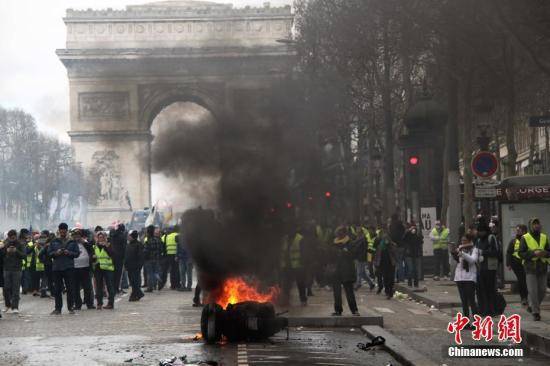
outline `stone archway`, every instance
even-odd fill
[[[288,74],[292,65],[293,55],[285,44],[276,41],[289,38],[293,20],[290,7],[272,8],[267,5],[262,8],[234,8],[230,5],[196,1],[164,1],[145,5],[127,6],[125,10],[68,10],[64,20],[67,27],[67,44],[65,49],[57,50],[57,54],[67,69],[70,89],[70,111],[71,129],[69,133],[76,157],[90,172],[91,201],[84,224],[104,224],[130,216],[129,203],[135,209],[151,205],[150,169],[143,168],[143,162],[149,159],[151,138],[150,127],[154,118],[165,106],[178,101],[194,102],[209,110],[219,122],[237,112],[252,109],[261,94],[276,81]]]

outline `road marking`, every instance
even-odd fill
[[[347,358],[345,357],[320,357],[316,356],[314,357],[309,357],[309,359],[316,359],[333,360],[347,360]]]
[[[238,344],[237,347],[237,361],[238,366],[248,366],[247,346],[246,344]]]
[[[382,313],[395,313],[394,311],[388,308],[382,307],[374,307],[375,310]]]

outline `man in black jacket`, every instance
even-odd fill
[[[497,238],[490,233],[490,229],[485,220],[481,219],[477,226],[478,238],[476,242],[476,247],[481,251],[481,255],[483,259],[480,263],[479,279],[477,285],[477,291],[479,308],[481,315],[488,316],[492,316],[496,315],[495,307],[497,290],[496,285],[496,278],[500,251]]]
[[[535,321],[541,321],[540,310],[540,306],[545,296],[547,284],[548,268],[550,261],[550,243],[546,234],[542,233],[540,220],[534,217],[529,224],[529,232],[522,236],[520,243],[519,254],[524,261],[526,280],[528,290],[529,306],[528,311],[532,312]]]
[[[144,295],[141,289],[141,270],[144,260],[143,244],[138,239],[139,234],[135,229],[129,233],[130,240],[126,248],[124,265],[128,273],[129,280],[132,291],[128,301],[139,301]]]
[[[160,261],[164,253],[164,246],[159,237],[155,233],[155,226],[151,225],[147,227],[146,237],[144,241],[144,256],[145,262],[144,266],[147,273],[147,283],[148,287],[146,292],[152,292],[160,282]]]
[[[121,285],[121,280],[124,268],[124,258],[127,242],[127,236],[124,224],[118,224],[115,230],[111,232],[111,236],[109,241],[112,245],[114,252],[113,262],[115,267],[114,276],[114,281],[116,293],[122,292]]]
[[[62,294],[64,285],[67,291],[67,304],[70,314],[74,314],[73,304],[74,294],[74,258],[78,257],[80,253],[77,243],[71,240],[68,235],[68,225],[62,222],[58,227],[58,236],[50,244],[47,251],[48,255],[53,259],[53,271],[54,285],[55,307],[51,314],[60,316],[63,305]]]
[[[519,293],[521,299],[522,305],[527,305],[528,303],[527,297],[528,293],[526,282],[526,277],[525,270],[523,265],[523,261],[519,254],[520,242],[523,235],[527,233],[527,225],[518,225],[516,228],[516,235],[510,242],[507,248],[506,255],[506,265],[508,269],[513,271],[517,279]]]
[[[407,272],[408,286],[418,287],[420,274],[421,261],[422,257],[423,237],[420,231],[419,232],[415,223],[411,223],[411,225],[405,234],[403,240],[405,251],[405,257],[408,270]]]
[[[21,282],[23,261],[26,257],[25,248],[23,244],[17,240],[17,232],[14,230],[10,230],[6,241],[0,245],[0,258],[3,262],[3,269],[4,281],[3,294],[6,308],[5,312],[19,313],[18,307],[19,303],[20,295],[19,296]]]

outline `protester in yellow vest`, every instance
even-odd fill
[[[531,312],[535,321],[540,321],[540,306],[545,296],[547,284],[548,268],[550,261],[550,245],[547,235],[541,232],[541,224],[539,218],[533,218],[529,224],[529,232],[522,236],[520,241],[519,254],[524,261],[524,266],[526,274],[526,280],[528,292],[529,306],[527,310]]]
[[[114,252],[111,245],[107,240],[107,236],[105,232],[99,232],[97,235],[96,242],[94,246],[94,252],[93,256],[94,264],[94,274],[96,281],[96,287],[95,291],[97,302],[97,310],[106,309],[113,309],[114,307],[115,292],[114,281],[114,264],[112,259]],[[108,294],[108,304],[103,307],[103,292],[104,284],[106,285]]]
[[[336,236],[331,246],[331,254],[333,270],[331,275],[333,287],[334,309],[332,316],[341,316],[343,311],[342,300],[342,286],[344,289],[349,307],[353,316],[359,316],[353,285],[357,279],[356,272],[354,266],[354,260],[356,257],[356,249],[353,242],[349,236],[348,230],[345,226],[341,226],[336,229]]]
[[[433,246],[435,262],[435,268],[434,275],[433,279],[437,281],[442,277],[448,277],[449,271],[448,239],[449,237],[449,229],[442,225],[439,220],[435,222],[435,226],[430,233],[430,238],[433,242]]]
[[[39,233],[37,235],[34,242],[33,249],[34,253],[33,257],[34,261],[32,261],[32,282],[33,296],[47,297],[46,291],[47,289],[47,280],[44,263],[42,261],[40,257],[40,253],[46,241],[46,238],[41,238]]]
[[[526,281],[526,276],[524,267],[523,262],[519,254],[520,242],[522,236],[526,234],[528,230],[526,225],[518,225],[516,228],[516,236],[512,239],[508,245],[506,253],[506,265],[508,269],[513,271],[517,279],[518,287],[522,305],[528,305],[528,293]]]
[[[302,307],[307,305],[307,300],[305,278],[305,272],[302,259],[302,247],[304,238],[298,228],[294,227],[283,237],[280,258],[282,294],[281,301],[283,305],[288,305],[291,288],[294,282],[296,282]]]
[[[24,295],[31,291],[32,281],[32,272],[30,268],[32,259],[34,254],[34,250],[33,249],[34,245],[31,238],[29,230],[25,228],[21,228],[19,235],[19,241],[24,245],[25,249],[26,257],[23,262],[23,270],[21,282],[22,294]]]
[[[177,226],[168,230],[161,238],[161,240],[164,246],[164,255],[161,261],[161,281],[159,285],[159,290],[163,288],[166,284],[168,275],[170,272],[170,288],[173,290],[179,289],[180,285],[179,267],[176,258],[179,235],[179,229]]]

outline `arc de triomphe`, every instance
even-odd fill
[[[219,120],[251,106],[274,81],[288,73],[292,56],[286,44],[276,41],[290,38],[293,19],[290,7],[272,8],[267,3],[261,8],[235,8],[231,5],[197,1],[166,1],[128,7],[124,10],[68,10],[64,20],[67,30],[66,49],[57,50],[57,54],[67,69],[70,89],[70,137],[76,156],[89,173],[94,198],[87,210],[86,225],[107,224],[118,219],[126,219],[130,217],[129,201],[135,210],[151,205],[150,149],[151,139],[150,126],[157,114],[167,105],[180,101],[191,101],[205,107]]]

